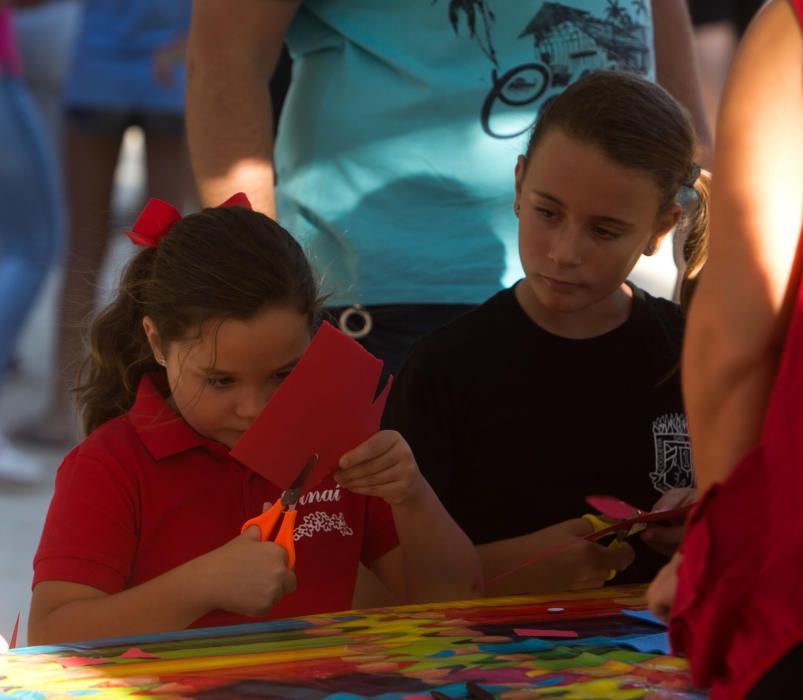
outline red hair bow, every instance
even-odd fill
[[[130,240],[137,245],[154,248],[158,246],[161,239],[177,221],[181,220],[182,216],[176,208],[159,199],[150,198],[137,219],[131,230],[126,233]],[[250,202],[244,193],[239,192],[226,199],[219,207],[235,206],[252,209]]]

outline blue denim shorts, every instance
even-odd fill
[[[79,131],[101,135],[111,135],[121,133],[131,126],[139,126],[148,134],[181,137],[184,132],[184,119],[183,114],[171,112],[157,112],[134,110],[121,110],[86,107],[67,107],[65,113],[66,122],[69,127]]]

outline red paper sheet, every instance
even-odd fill
[[[323,323],[299,362],[231,452],[232,456],[283,489],[287,489],[314,452],[318,454],[318,461],[304,487],[311,488],[336,468],[339,458],[378,431],[392,378],[387,383],[379,396],[375,398],[383,364],[356,342],[327,323]]]

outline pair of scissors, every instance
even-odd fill
[[[272,541],[283,548],[288,553],[288,568],[293,569],[296,561],[293,534],[297,514],[296,506],[302,494],[305,482],[314,468],[318,460],[317,452],[308,461],[288,488],[282,492],[280,499],[273,504],[267,511],[245,522],[241,529],[242,534],[251,526],[256,526],[260,533],[260,541],[268,541],[278,521],[282,517],[282,521],[277,533]]]
[[[613,535],[610,541],[607,545],[609,549],[619,549],[626,538],[636,534],[647,528],[646,523],[637,523],[628,528],[622,529],[617,529],[614,533],[610,533],[602,536],[603,539],[607,536]],[[593,535],[604,530],[609,530],[616,521],[599,515],[586,513],[581,517],[593,526]],[[630,517],[635,518],[641,517],[645,513],[637,508]],[[612,580],[616,575],[617,571],[613,568],[606,579],[608,581]],[[588,538],[593,540],[593,536]]]

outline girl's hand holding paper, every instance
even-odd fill
[[[648,524],[647,528],[640,534],[641,539],[651,548],[669,558],[673,555],[682,541],[685,529],[685,520],[676,524]],[[677,509],[691,504],[696,500],[697,494],[696,490],[691,488],[680,488],[666,491],[653,507],[651,512],[656,513],[664,510],[668,511]]]
[[[383,430],[375,434],[340,459],[334,477],[340,485],[356,493],[381,497],[392,505],[399,505],[414,498],[425,490],[426,486],[408,444],[397,431]]]

